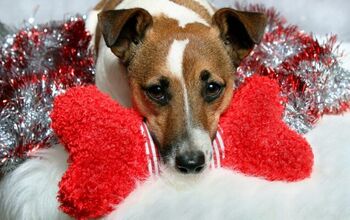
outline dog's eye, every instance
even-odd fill
[[[164,88],[162,86],[158,85],[154,85],[149,87],[146,89],[146,94],[153,100],[161,104],[165,104],[167,100],[166,97],[166,92]]]
[[[213,82],[209,83],[208,82],[206,89],[206,95],[208,96],[215,97],[219,95],[221,91],[222,87],[220,84]]]
[[[220,83],[212,82],[208,82],[206,85],[205,90],[204,97],[207,102],[210,102],[214,100],[219,97],[223,89],[223,85],[218,84]]]

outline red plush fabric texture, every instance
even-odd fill
[[[100,92],[93,86],[70,89],[67,93],[56,98],[53,111],[51,115],[53,128],[69,153],[69,167],[59,185],[59,191],[58,198],[61,203],[61,209],[66,213],[78,219],[98,218],[113,210],[113,206],[117,204],[133,191],[137,180],[143,180],[148,176],[147,163],[145,153],[145,140],[140,131],[142,119],[135,111],[123,108],[110,98]]]
[[[69,168],[60,182],[59,199],[61,203],[61,209],[66,213],[78,219],[96,218],[107,214],[133,190],[137,180],[142,180],[148,176],[147,163],[145,153],[145,139],[142,135],[140,128],[142,119],[137,112],[120,106],[113,100],[100,92],[93,86],[70,89],[66,94],[56,98],[52,115],[52,127],[58,135],[69,153]],[[222,162],[223,166],[237,170],[246,175],[262,177],[268,180],[296,181],[309,177],[311,173],[313,164],[313,154],[309,145],[303,137],[288,128],[282,120],[283,109],[278,83],[266,77],[255,76],[249,79],[236,91],[230,106],[220,119],[220,124],[225,145],[225,158]]]
[[[241,172],[247,175],[262,177],[268,180],[297,181],[309,177],[312,171],[313,161],[313,155],[312,150],[306,140],[300,135],[293,131],[282,121],[283,109],[279,86],[275,81],[266,77],[256,76],[248,79],[236,92],[229,108],[222,116],[220,120],[220,125],[223,131],[223,137],[225,144],[225,159],[222,166],[232,168]]]

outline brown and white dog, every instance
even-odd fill
[[[207,167],[211,158],[211,142],[217,130],[219,116],[230,102],[233,90],[235,71],[240,62],[262,37],[266,21],[265,15],[257,13],[241,12],[226,7],[216,11],[206,0],[103,0],[97,5],[88,18],[87,26],[93,34],[97,56],[96,73],[96,85],[126,107],[134,105],[144,116],[154,139],[158,146],[165,166],[174,173],[199,173]],[[61,146],[37,151],[36,156],[24,163],[0,182],[0,219],[8,220],[71,219],[59,211],[57,199],[58,184],[67,167],[67,154]]]
[[[154,140],[158,146],[162,158],[167,167],[183,173],[198,173],[204,169],[211,159],[211,142],[216,133],[219,117],[231,100],[234,82],[234,73],[240,62],[261,39],[265,28],[266,20],[264,14],[238,11],[230,8],[224,8],[216,11],[206,0],[103,0],[96,6],[89,19],[88,26],[94,34],[94,39],[97,56],[96,77],[97,86],[103,91],[108,93],[119,102],[127,106],[134,105],[145,118]]]

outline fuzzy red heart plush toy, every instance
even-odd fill
[[[69,154],[69,167],[60,183],[58,199],[61,203],[61,209],[68,214],[77,219],[97,218],[107,214],[130,193],[134,190],[136,182],[144,180],[152,173],[157,172],[157,153],[142,118],[136,111],[123,108],[106,95],[101,93],[93,86],[74,88],[55,99],[54,108],[52,114],[52,126]],[[220,119],[220,127],[216,138],[213,143],[214,158],[217,164],[236,170],[244,174],[263,178],[270,181],[296,181],[304,179],[310,176],[313,164],[313,154],[309,145],[303,137],[288,128],[286,124],[282,121],[283,111],[282,99],[280,95],[279,85],[273,80],[263,76],[254,76],[246,81],[235,93],[230,106]]]

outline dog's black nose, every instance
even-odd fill
[[[201,151],[188,151],[190,152],[185,152],[177,155],[175,159],[176,164],[176,168],[182,173],[186,174],[191,173],[198,173],[202,171],[205,166],[205,156],[203,152]]]

